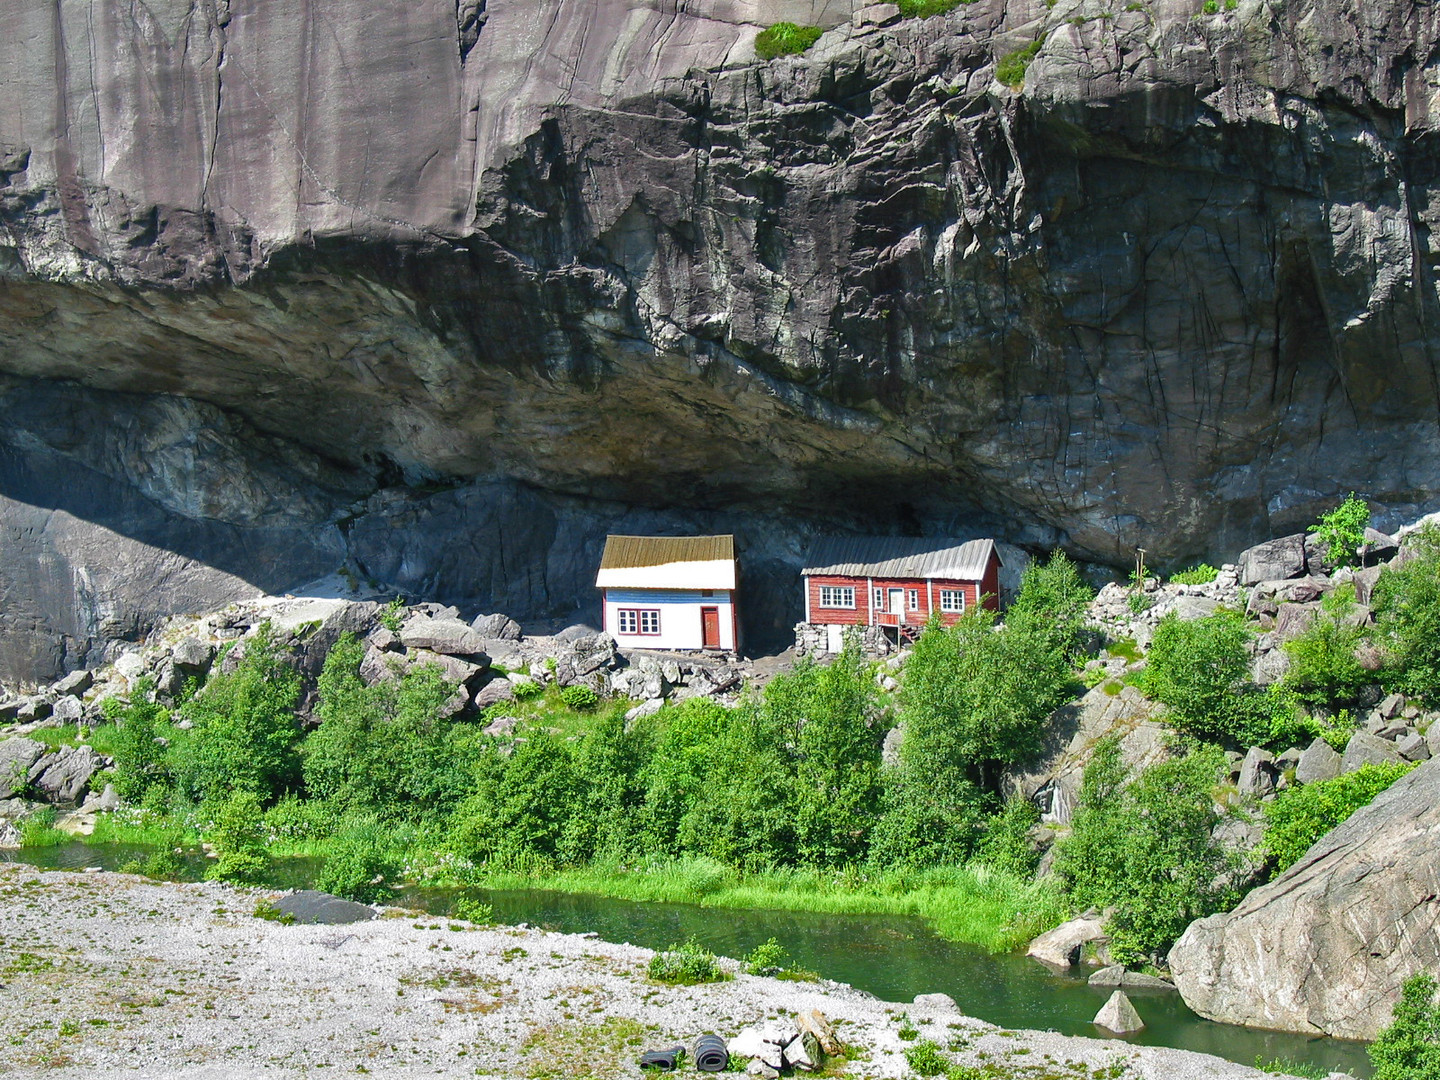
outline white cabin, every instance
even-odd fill
[[[607,539],[595,585],[602,590],[603,628],[624,649],[737,651],[739,637],[736,601],[737,575],[733,536],[649,537],[610,535]]]

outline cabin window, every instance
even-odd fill
[[[965,609],[965,594],[964,590],[940,589],[939,594],[941,611],[949,613],[962,613]]]
[[[660,611],[656,609],[620,609],[616,612],[618,632],[624,634],[655,635],[660,634]]]
[[[919,611],[919,589],[909,589],[907,592],[907,610],[912,611]]]
[[[854,587],[820,586],[820,606],[826,608],[840,608],[855,609],[855,591]]]
[[[886,605],[885,591],[881,588],[872,588],[872,606],[877,612],[881,612],[885,611]]]

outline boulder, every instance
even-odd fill
[[[1365,731],[1355,731],[1347,744],[1342,758],[1341,773],[1349,773],[1368,763],[1398,762],[1403,760],[1394,743]]]
[[[36,721],[47,719],[51,714],[53,706],[51,702],[42,697],[34,696],[25,699],[15,713],[15,719],[21,723],[32,723]]]
[[[0,820],[0,850],[15,850],[22,847],[22,834],[17,825],[7,820]]]
[[[468,688],[478,682],[481,675],[488,669],[484,666],[456,656],[426,650],[418,649],[406,656],[406,667],[411,670],[426,665],[438,668],[446,681],[459,687]]]
[[[1306,572],[1305,534],[1296,534],[1266,542],[1248,549],[1241,554],[1238,560],[1240,584],[1248,586],[1268,581],[1301,577]]]
[[[482,729],[482,734],[492,737],[510,736],[520,723],[520,719],[512,716],[497,717]]]
[[[1237,784],[1237,788],[1242,796],[1258,799],[1274,792],[1277,773],[1273,755],[1258,747],[1251,747],[1241,762]]]
[[[1048,964],[1059,967],[1068,967],[1078,963],[1082,947],[1089,942],[1109,942],[1099,918],[1082,916],[1065,922],[1033,939],[1027,950],[1027,955]]]
[[[1278,649],[1258,652],[1251,667],[1251,677],[1253,682],[1262,687],[1269,686],[1280,681],[1290,669],[1290,659],[1286,653]]]
[[[745,1027],[727,1042],[727,1051],[731,1058],[741,1060],[758,1058],[769,1050],[762,1034],[759,1029],[752,1027]]]
[[[1175,991],[1174,985],[1166,980],[1138,972],[1127,971],[1122,965],[1112,965],[1094,972],[1087,981],[1090,986],[1108,988]]]
[[[29,787],[29,774],[36,764],[49,750],[45,743],[24,738],[10,738],[0,743],[0,800],[25,794]]]
[[[1218,601],[1210,598],[1195,596],[1183,595],[1176,598],[1170,610],[1182,621],[1191,621],[1213,615],[1220,605]]]
[[[1318,736],[1302,754],[1295,770],[1295,778],[1298,783],[1305,784],[1331,779],[1340,775],[1342,767],[1342,756]]]
[[[1319,605],[1313,602],[1304,604],[1284,603],[1279,605],[1275,618],[1275,634],[1280,642],[1289,641],[1304,634],[1314,623],[1319,613]]]
[[[1252,891],[1233,911],[1193,922],[1169,953],[1169,965],[1186,1004],[1202,1016],[1229,1023],[1354,1039],[1372,1039],[1389,1020],[1402,983],[1411,973],[1440,967],[1440,904],[1435,903],[1436,880],[1440,878],[1440,846],[1432,841],[1440,830],[1440,761],[1425,761],[1323,837],[1277,879]]]
[[[215,650],[213,645],[196,637],[191,636],[183,639],[171,649],[171,659],[176,666],[191,673],[198,673],[208,668],[213,660]]]
[[[107,784],[102,792],[98,794],[93,792],[88,796],[80,809],[84,812],[114,812],[122,806],[122,801],[111,784]]]
[[[1381,719],[1390,720],[1400,715],[1406,707],[1406,699],[1402,694],[1392,693],[1384,697],[1375,708],[1375,712]]]
[[[302,924],[339,925],[374,919],[377,913],[370,907],[315,890],[302,890],[280,898],[275,904],[281,915],[290,915],[294,923]]]
[[[808,1032],[802,1031],[783,1048],[783,1060],[787,1067],[807,1072],[816,1070],[823,1061],[824,1055],[816,1037]]]
[[[475,708],[482,711],[490,706],[504,702],[513,700],[515,696],[513,684],[506,678],[501,677],[492,679],[481,687],[475,694],[473,701]]]
[[[438,618],[416,613],[410,616],[401,627],[399,634],[401,644],[408,649],[425,649],[439,654],[478,658],[484,657],[484,639],[467,624],[456,618]]]
[[[89,670],[81,669],[68,674],[54,684],[51,689],[57,697],[68,696],[78,697],[91,687],[93,683],[93,675]]]
[[[1364,531],[1360,552],[1361,560],[1368,566],[1386,562],[1398,554],[1399,544],[1395,538],[1368,526]]]
[[[779,1070],[767,1063],[767,1061],[759,1057],[750,1059],[745,1071],[747,1076],[758,1078],[758,1080],[778,1080],[781,1074]]]
[[[1374,588],[1384,568],[1377,566],[1372,566],[1356,571],[1352,576],[1352,582],[1355,588],[1357,603],[1364,605],[1369,605],[1372,597]]]
[[[887,732],[882,744],[882,765],[886,767],[897,767],[900,763],[900,747],[904,737],[904,727],[898,725]]]
[[[54,803],[75,803],[85,791],[92,776],[104,766],[105,760],[90,746],[83,745],[76,747],[66,747],[51,755],[44,756],[30,767],[29,784],[47,801]]]
[[[1115,1034],[1125,1035],[1143,1030],[1144,1024],[1124,991],[1117,989],[1096,1015],[1093,1022],[1096,1026]]]
[[[593,638],[599,631],[585,624],[572,624],[553,636],[555,641],[568,644],[588,638]]]
[[[85,710],[82,702],[79,698],[71,696],[59,697],[52,707],[51,716],[59,725],[79,724],[83,719]]]
[[[1414,731],[1396,741],[1396,749],[1399,754],[1408,761],[1417,762],[1424,760],[1428,760],[1431,756],[1430,748],[1424,736]]]
[[[482,639],[494,639],[510,641],[517,641],[523,636],[521,625],[510,616],[500,613],[477,616],[469,625]]]

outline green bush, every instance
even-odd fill
[[[54,806],[46,806],[20,821],[21,847],[29,849],[61,846],[72,841],[74,837],[56,828],[57,812]]]
[[[265,826],[259,798],[254,791],[238,790],[220,805],[212,828],[206,837],[214,848],[216,859],[205,875],[209,879],[253,883],[262,881],[269,868],[265,842]]]
[[[995,70],[996,80],[1013,89],[1022,88],[1028,66],[1044,45],[1043,35],[1022,48],[1008,53],[997,62]]]
[[[1375,681],[1375,675],[1364,668],[1356,657],[1356,650],[1367,638],[1366,628],[1351,617],[1355,607],[1354,586],[1346,584],[1342,586],[1323,601],[1321,610],[1310,627],[1299,636],[1285,643],[1284,650],[1291,664],[1281,684],[1309,708],[1329,711],[1357,704],[1362,688]]]
[[[1250,660],[1247,646],[1252,634],[1241,612],[1222,609],[1209,616],[1183,622],[1173,612],[1161,620],[1154,633],[1140,687],[1150,696],[1169,707],[1169,721],[1180,731],[1208,741],[1262,742],[1267,737],[1272,704],[1248,682]]]
[[[1052,648],[1063,654],[1067,660],[1074,661],[1085,649],[1090,635],[1087,629],[1088,607],[1096,593],[1081,577],[1077,565],[1060,550],[1055,550],[1045,563],[1033,562],[1024,572],[1018,594],[1006,614],[1005,623],[1008,630],[1048,637]]]
[[[798,25],[790,22],[779,22],[762,31],[755,40],[756,53],[761,59],[769,60],[781,56],[803,53],[817,41],[823,32],[819,27]]]
[[[566,706],[577,711],[583,711],[595,708],[599,703],[600,699],[598,694],[588,686],[580,685],[573,685],[563,688],[560,696]]]
[[[1111,951],[1118,963],[1135,964],[1167,949],[1193,920],[1226,908],[1239,897],[1222,879],[1231,862],[1211,835],[1219,820],[1212,793],[1225,759],[1217,748],[1206,748],[1154,765],[1129,783],[1116,737],[1102,739],[1084,773],[1070,837],[1060,843],[1055,869],[1072,904],[1077,908],[1111,909],[1107,929],[1112,939]]]
[[[913,1072],[922,1077],[930,1077],[939,1076],[946,1072],[950,1063],[937,1043],[929,1039],[920,1041],[905,1049],[904,1054],[907,1063]]]
[[[1352,772],[1332,779],[1285,789],[1265,809],[1267,826],[1263,844],[1279,873],[1293,864],[1322,836],[1340,824],[1415,766],[1404,763],[1366,764]]]
[[[780,973],[784,968],[788,957],[786,949],[778,943],[777,939],[771,937],[767,941],[756,947],[744,958],[747,973],[758,976],[773,976]]]
[[[1440,1011],[1435,1000],[1437,985],[1432,975],[1421,972],[1406,979],[1402,985],[1401,1000],[1394,1006],[1392,1022],[1382,1030],[1367,1050],[1375,1068],[1374,1080],[1440,1080]]]
[[[375,823],[360,823],[352,826],[336,837],[317,883],[317,889],[357,902],[375,904],[383,902],[392,894],[388,884],[396,879],[400,871],[398,860],[391,854],[386,832]]]
[[[978,851],[980,859],[985,863],[1023,878],[1032,876],[1038,863],[1040,855],[1031,836],[1031,830],[1039,821],[1039,812],[1029,800],[1014,794],[1005,803],[1001,811],[987,822]]]
[[[543,696],[545,686],[534,680],[518,682],[511,688],[516,699],[522,701],[531,700]]]
[[[150,789],[159,786],[167,796],[174,783],[165,744],[156,741],[173,735],[167,710],[150,699],[154,689],[153,680],[147,678],[139,681],[133,689],[130,703],[124,706],[115,698],[108,699],[104,706],[105,718],[116,726],[112,738],[111,755],[115,762],[112,782],[118,795],[128,803],[137,804],[144,802]]]
[[[1208,584],[1215,581],[1219,573],[1219,569],[1206,563],[1201,563],[1189,568],[1175,573],[1170,576],[1171,583],[1187,585],[1197,585]]]
[[[494,920],[494,910],[492,905],[463,896],[455,898],[449,910],[449,917],[481,925],[491,925]]]
[[[184,705],[184,714],[193,724],[193,730],[176,734],[171,751],[179,785],[186,795],[197,801],[222,802],[234,791],[248,791],[267,801],[298,781],[299,761],[295,749],[301,733],[295,713],[300,687],[300,675],[279,653],[266,623],[246,644],[245,653],[232,673],[213,674],[201,692]]]
[[[1370,523],[1370,512],[1367,504],[1352,492],[1341,505],[1321,517],[1320,522],[1309,527],[1307,531],[1316,534],[1319,541],[1325,545],[1328,560],[1338,566],[1352,565],[1358,559],[1358,550],[1364,539],[1364,531]]]
[[[687,985],[723,981],[730,977],[719,968],[716,956],[692,938],[682,945],[673,943],[669,949],[653,954],[648,966],[648,975],[653,980],[670,984]]]
[[[1377,638],[1385,647],[1389,660],[1386,681],[1395,688],[1432,704],[1440,703],[1440,531],[1430,526],[1412,542],[1410,559],[1402,566],[1386,569],[1378,578],[1371,601],[1376,620]]]
[[[145,859],[142,870],[144,875],[155,880],[170,881],[180,881],[186,878],[186,869],[184,861],[178,850],[181,842],[180,834],[176,833],[170,840],[157,846]]]

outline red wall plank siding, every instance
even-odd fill
[[[993,559],[982,581],[961,581],[916,579],[856,578],[841,576],[812,576],[807,579],[811,623],[825,625],[868,625],[871,621],[871,588],[886,590],[893,588],[916,589],[919,593],[919,607],[917,611],[906,611],[906,621],[908,625],[922,624],[929,620],[932,588],[937,609],[941,589],[964,591],[966,610],[983,602],[985,607],[995,611],[998,606],[998,562]],[[820,590],[822,586],[854,587],[856,606],[852,609],[825,608],[820,605]],[[940,614],[945,625],[951,625],[961,617],[959,613],[945,612]]]

